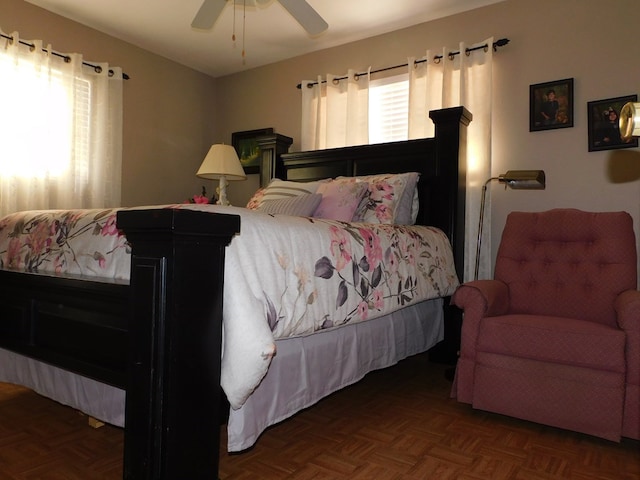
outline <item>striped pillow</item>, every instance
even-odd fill
[[[270,214],[279,214],[295,216],[302,216],[307,217],[312,216],[322,199],[322,195],[315,193],[313,194],[304,194],[292,197],[273,200],[263,201],[257,209],[259,211]]]
[[[273,179],[268,186],[264,188],[262,197],[260,202],[260,206],[264,202],[286,198],[289,198],[307,194],[315,194],[321,181],[309,182],[304,182],[286,181],[278,179]]]

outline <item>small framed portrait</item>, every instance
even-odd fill
[[[560,80],[530,85],[530,131],[539,131],[552,129],[573,127],[574,123],[573,116],[573,78]]]
[[[255,129],[254,130],[232,133],[232,144],[236,151],[242,166],[246,173],[259,173],[260,169],[261,152],[260,147],[256,139],[261,136],[273,134],[274,130],[273,128]]]
[[[638,139],[633,137],[626,141],[622,140],[620,133],[619,122],[620,112],[622,108],[627,102],[637,102],[637,95],[626,96],[587,102],[588,122],[588,152],[625,148],[631,148],[638,147]]]

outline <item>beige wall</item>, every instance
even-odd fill
[[[455,45],[460,41],[474,43],[489,37],[510,39],[511,43],[495,55],[492,174],[497,175],[511,169],[544,169],[547,174],[547,189],[543,191],[506,191],[497,184],[492,185],[493,204],[491,210],[494,255],[507,213],[513,210],[539,210],[557,207],[573,207],[589,210],[627,210],[633,215],[637,234],[640,208],[640,149],[587,152],[587,101],[640,93],[640,42],[634,42],[640,10],[640,2],[633,0],[509,0],[497,4],[345,46],[315,53],[234,75],[217,79],[219,88],[225,95],[218,98],[216,113],[226,121],[217,125],[216,133],[222,137],[230,136],[231,131],[273,126],[277,132],[294,137],[293,150],[300,146],[300,93],[295,87],[298,82],[328,72],[340,74],[348,68],[365,69],[370,65],[373,69],[403,63],[408,56],[423,56],[426,50]],[[529,133],[529,84],[574,77],[574,128]]]
[[[196,192],[204,182],[193,175],[211,142],[230,142],[232,132],[267,127],[294,138],[293,151],[300,147],[300,93],[296,86],[301,81],[327,72],[342,73],[348,68],[378,68],[405,62],[408,56],[423,56],[426,50],[455,45],[460,41],[474,43],[488,37],[507,37],[512,41],[495,55],[493,138],[493,175],[512,169],[544,169],[547,174],[547,190],[531,192],[505,190],[493,184],[492,233],[497,240],[510,210],[538,210],[556,207],[574,207],[589,210],[627,210],[633,215],[637,233],[640,214],[640,149],[587,152],[586,102],[640,92],[640,43],[632,44],[640,15],[640,1],[631,0],[511,0],[389,34],[235,74],[215,80],[180,65],[34,7],[21,0],[0,0],[0,28],[6,32],[18,30],[23,38],[41,38],[60,51],[81,51],[87,59],[104,60],[122,67],[132,77],[125,86],[125,128],[123,198],[126,205],[174,202]],[[528,132],[529,84],[574,77],[575,85],[574,127],[540,132]],[[248,182],[231,183],[229,198],[236,206],[244,203],[258,184],[254,174]]]
[[[124,84],[123,205],[142,205],[180,202],[199,191],[203,182],[194,175],[212,142],[224,140],[214,138],[214,128],[218,117],[214,113],[216,81],[210,77],[129,44],[53,14],[21,0],[0,0],[0,28],[5,34],[17,30],[23,40],[42,39],[45,43],[51,43],[53,50],[60,52],[81,52],[86,61],[105,61],[121,67],[132,78]]]

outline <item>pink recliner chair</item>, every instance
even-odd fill
[[[539,213],[513,212],[508,216],[496,260],[494,279],[468,282],[459,287],[451,301],[464,311],[460,355],[451,396],[476,408],[618,441],[623,436],[640,440],[640,294],[637,290],[637,255],[632,219],[626,212],[594,213],[571,209],[557,209]]]

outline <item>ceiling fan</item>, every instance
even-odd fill
[[[317,35],[325,31],[328,27],[326,21],[310,6],[306,0],[277,0],[300,24],[311,36]],[[212,28],[227,2],[233,2],[233,0],[204,0],[200,8],[194,18],[191,24],[193,28],[206,30]],[[255,0],[255,3],[264,4],[271,0]],[[242,0],[246,2],[249,0]]]

